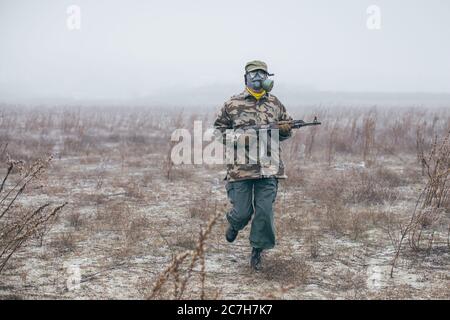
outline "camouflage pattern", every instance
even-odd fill
[[[292,120],[283,104],[273,94],[267,93],[257,101],[246,89],[243,92],[230,98],[220,110],[214,123],[214,127],[224,134],[227,129],[238,129],[244,126],[266,124],[281,121]],[[232,164],[227,164],[227,175],[224,180],[235,181],[250,179],[266,178],[267,176],[263,174],[260,163],[252,164],[240,164],[236,162]],[[280,160],[276,170],[271,176],[278,178],[286,178],[283,162],[281,160],[281,148],[279,149]],[[279,133],[279,140],[282,141],[288,138],[292,135],[291,129],[286,136]],[[223,140],[224,145],[226,140]]]

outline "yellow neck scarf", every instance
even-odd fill
[[[258,93],[254,91],[248,87],[246,85],[246,90],[257,100],[261,99],[260,98],[266,94],[266,91],[264,90],[259,93]]]

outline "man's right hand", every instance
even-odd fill
[[[288,136],[291,130],[291,124],[287,123],[283,123],[285,124],[281,124],[277,127],[279,128],[280,135],[287,136]]]

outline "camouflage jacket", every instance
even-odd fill
[[[292,120],[283,104],[279,101],[277,97],[269,93],[267,93],[257,101],[251,94],[244,90],[243,92],[230,98],[223,106],[219,112],[214,123],[214,127],[224,134],[227,129],[238,129],[243,126],[266,124],[286,120]],[[224,180],[233,181],[268,177],[262,173],[260,162],[253,164],[241,164],[236,162],[232,164],[227,164],[227,175]],[[280,159],[277,167],[274,173],[268,176],[274,176],[278,178],[286,178],[284,167],[281,157],[281,146],[279,151]],[[289,132],[287,136],[279,135],[279,141],[283,141],[291,136],[293,132]]]

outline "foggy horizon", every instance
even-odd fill
[[[173,103],[216,104],[243,90],[243,68],[247,61],[257,59],[266,61],[271,72],[275,73],[274,93],[283,99],[302,102],[302,93],[306,92],[311,101],[326,102],[336,93],[355,93],[356,97],[373,97],[375,93],[389,96],[396,93],[413,97],[422,96],[424,103],[430,98],[450,102],[450,43],[444,39],[450,34],[450,4],[442,1],[364,1],[348,0],[337,3],[330,1],[290,1],[276,2],[260,1],[215,3],[204,1],[189,2],[173,1],[56,1],[46,0],[37,2],[0,0],[0,103],[34,103],[60,101],[76,102],[97,101]],[[380,30],[370,30],[367,25],[367,8],[372,5],[380,7]],[[80,7],[80,30],[70,30],[67,25],[68,13],[67,8],[72,5]]]

